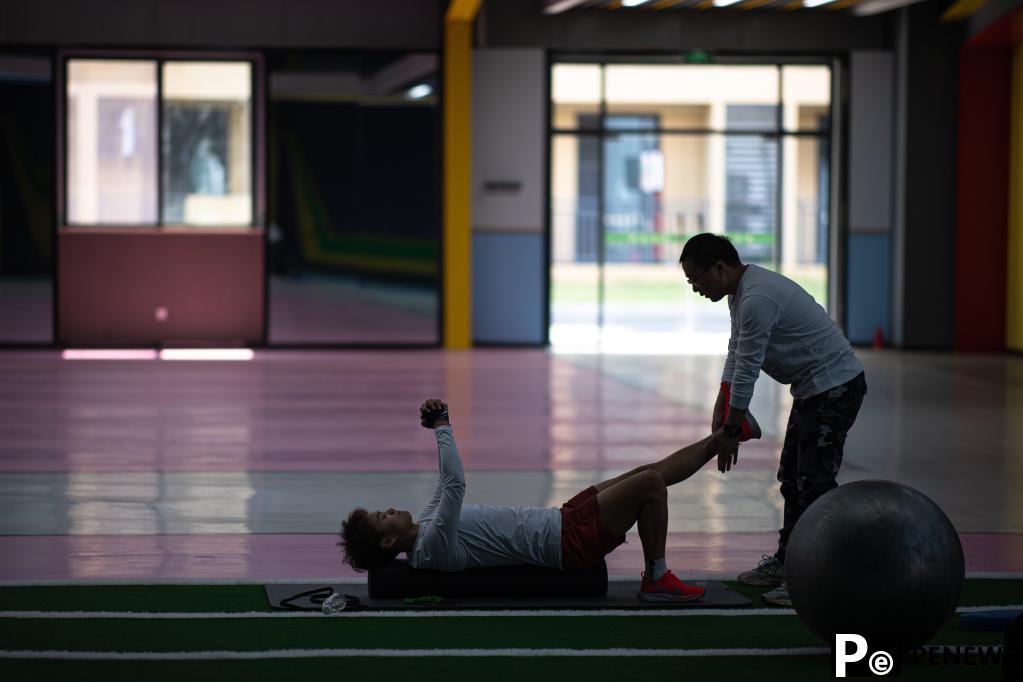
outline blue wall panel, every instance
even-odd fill
[[[473,337],[475,342],[517,344],[544,343],[544,307],[547,303],[544,297],[545,264],[542,233],[477,232],[473,236],[472,276],[473,280]]]
[[[857,344],[869,344],[873,342],[875,330],[880,325],[886,342],[891,341],[891,260],[892,242],[890,234],[866,233],[854,233],[849,235],[847,306],[847,329],[850,342]]]

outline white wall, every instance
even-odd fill
[[[473,125],[473,184],[472,222],[475,230],[508,230],[538,233],[543,231],[546,186],[544,169],[545,139],[545,61],[543,51],[538,49],[479,49],[474,52],[472,117]],[[487,190],[487,182],[518,183],[519,190]]]
[[[477,343],[516,344],[541,344],[546,339],[546,251],[544,241],[546,185],[545,158],[546,62],[542,49],[479,49],[474,52],[472,113],[473,337]],[[502,186],[487,188],[487,184],[498,183]]]
[[[874,340],[875,329],[881,328],[885,342],[891,342],[894,336],[893,301],[893,239],[895,188],[895,57],[889,51],[852,51],[850,63],[850,87],[848,219],[849,225],[846,280],[846,327],[849,338],[855,343],[868,344]]]
[[[891,230],[893,215],[893,179],[894,139],[893,78],[894,60],[891,51],[853,51],[851,55],[851,71],[849,161],[849,226],[851,232],[887,232]]]

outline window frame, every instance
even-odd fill
[[[721,51],[713,54],[709,65],[772,66],[778,70],[777,115],[773,129],[747,131],[704,128],[657,128],[656,134],[711,135],[732,136],[757,135],[775,139],[779,149],[779,179],[775,194],[783,193],[784,162],[782,144],[785,139],[817,138],[827,140],[830,172],[828,187],[828,243],[826,249],[827,275],[825,293],[828,313],[845,329],[846,318],[846,243],[848,232],[847,198],[848,188],[848,97],[847,86],[849,57],[841,51],[823,51],[813,54],[773,51],[769,53],[750,53]],[[552,141],[556,135],[571,135],[579,138],[591,136],[603,141],[609,133],[604,123],[607,116],[606,71],[607,66],[628,65],[645,66],[691,64],[684,52],[657,50],[570,50],[548,49],[545,53],[545,128],[544,277],[544,344],[550,346],[552,241],[551,190]],[[784,127],[784,68],[791,66],[825,66],[830,72],[830,98],[828,127],[816,130],[790,130]],[[597,107],[598,125],[595,129],[561,128],[554,125],[554,66],[563,64],[598,66],[600,70],[600,97]],[[603,307],[603,274],[600,274],[598,311]],[[776,204],[777,226],[781,226],[780,201]],[[775,246],[776,253],[781,254],[782,244],[779,238]],[[604,213],[601,205],[597,214]]]
[[[135,232],[200,234],[205,233],[264,231],[266,226],[266,172],[264,62],[262,54],[249,52],[70,50],[57,52],[56,61],[56,138],[57,142],[56,195],[57,232],[104,232],[126,234]],[[69,63],[73,60],[134,61],[152,61],[156,68],[156,220],[152,223],[103,223],[76,224],[68,221],[68,82]],[[248,225],[192,225],[181,223],[165,223],[163,219],[164,200],[163,157],[163,65],[169,62],[247,62],[250,68],[250,93],[249,110],[251,219]]]

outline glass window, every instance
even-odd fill
[[[781,268],[782,273],[801,284],[822,306],[827,307],[827,283],[830,165],[829,143],[825,136],[786,137],[784,144],[784,177]]]
[[[269,87],[271,162],[269,172],[269,342],[275,344],[343,343],[350,344],[433,344],[439,341],[438,163],[440,158],[439,138],[438,59],[435,54],[394,52],[369,54],[288,56],[270,67]]]
[[[245,61],[179,61],[75,58],[67,60],[66,151],[67,194],[65,222],[72,225],[186,225],[247,226],[253,223],[252,63]]]
[[[731,130],[725,113],[730,106],[776,106],[778,98],[778,70],[776,66],[631,65],[607,65],[606,70],[606,108],[608,115],[654,116],[658,128],[676,130]],[[766,130],[776,130],[776,121],[765,121]]]
[[[0,54],[0,118],[3,124],[3,133],[0,137],[0,341],[8,343],[53,343],[53,294],[54,261],[53,254],[53,226],[49,208],[54,202],[56,149],[54,132],[55,112],[51,60],[47,55]]]
[[[550,339],[555,349],[601,349],[614,352],[720,352],[728,337],[727,308],[710,305],[683,283],[676,260],[686,240],[702,231],[729,235],[743,260],[786,273],[826,306],[829,226],[830,67],[814,65],[700,65],[618,63],[552,66],[552,106],[555,123],[551,141],[551,242]]]
[[[155,62],[122,60],[74,60],[67,62],[67,223],[79,225],[112,224],[154,224],[157,216],[156,100],[158,88]]]
[[[162,220],[164,224],[199,225],[249,225],[252,221],[252,200],[251,65],[246,62],[190,62],[163,63],[162,138]]]
[[[711,204],[712,172],[708,160],[725,139],[719,135],[642,134],[637,132],[610,137],[605,144],[605,237],[607,244],[604,271],[604,302],[605,348],[619,338],[622,346],[639,341],[634,335],[641,330],[645,337],[641,344],[662,350],[677,342],[679,335],[690,335],[686,347],[707,349],[712,338],[721,346],[726,345],[728,322],[727,307],[714,305],[685,286],[677,262],[682,246],[690,236],[708,230],[714,213],[720,216],[724,207]],[[690,333],[695,329],[716,330],[696,342]],[[640,166],[635,181],[630,166]]]
[[[816,131],[829,129],[830,125],[831,79],[830,68],[822,65],[813,66],[783,66],[782,71],[784,117],[783,124],[786,131]]]
[[[554,135],[551,142],[551,195],[550,199],[551,249],[551,343],[562,346],[575,346],[591,338],[598,328],[600,275],[599,256],[600,241],[598,213],[599,199],[599,138],[591,135]]]
[[[762,264],[774,262],[774,253],[777,199],[778,147],[777,138],[763,135],[728,135],[725,140],[724,161],[724,199],[725,203],[724,220],[725,231],[731,234],[740,256],[744,261]],[[726,109],[727,126],[733,131],[770,129],[777,118],[777,105],[729,105]]]
[[[552,97],[551,116],[551,127],[555,129],[575,130],[580,129],[596,129],[599,124],[599,113],[601,94],[601,66],[596,64],[559,64],[552,67],[551,84]]]

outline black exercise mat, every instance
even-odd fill
[[[288,584],[265,585],[265,589],[271,608],[278,609],[320,610],[325,595],[330,595],[326,588],[341,593],[358,597],[360,603],[372,610],[488,610],[557,609],[561,610],[624,609],[694,609],[750,606],[751,601],[720,582],[693,581],[692,584],[707,586],[707,594],[699,601],[682,604],[649,604],[636,600],[639,582],[609,582],[607,597],[572,597],[568,598],[546,597],[490,598],[477,597],[450,599],[440,606],[406,604],[403,599],[391,599],[369,598],[366,584],[333,585],[315,584],[302,585]]]
[[[433,595],[454,599],[479,598],[564,597],[593,598],[606,596],[608,587],[608,574],[605,562],[573,571],[567,571],[546,567],[527,565],[517,565],[468,569],[456,572],[412,569],[406,561],[396,560],[368,572],[367,586],[369,596],[375,599],[400,599],[424,595]]]

